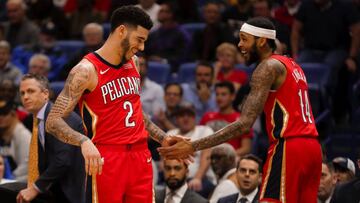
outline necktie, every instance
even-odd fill
[[[175,203],[174,199],[173,198],[176,194],[176,193],[172,191],[172,192],[169,193],[168,196],[166,203]]]
[[[28,186],[30,186],[36,181],[39,176],[38,163],[38,119],[35,117],[34,116],[33,123],[33,130],[30,145],[29,153],[28,172]]]
[[[249,200],[245,197],[244,197],[240,198],[240,199],[238,203],[247,203],[248,201]]]

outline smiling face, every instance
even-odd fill
[[[137,52],[145,50],[144,49],[144,44],[148,37],[149,32],[150,31],[140,26],[135,27],[129,26],[125,26],[121,25],[120,31],[125,37],[121,42],[121,50],[122,48],[124,54],[122,59],[122,63],[123,62],[130,60]]]
[[[240,47],[240,52],[243,58],[245,59],[246,65],[250,65],[260,60],[259,52],[258,48],[256,44],[257,43],[257,39],[254,36],[244,32],[240,32],[239,37],[240,35],[240,41],[238,45],[239,49]]]

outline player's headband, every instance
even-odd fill
[[[253,35],[253,36],[262,37],[275,40],[276,36],[276,31],[271,29],[267,29],[258,27],[245,23],[244,23],[241,28],[240,31],[243,32]]]

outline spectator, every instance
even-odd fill
[[[149,60],[151,60],[167,62],[171,65],[173,72],[176,72],[179,65],[187,60],[187,49],[190,42],[190,38],[188,33],[180,27],[180,26],[177,22],[175,13],[176,13],[175,3],[167,2],[160,5],[160,10],[158,14],[158,20],[161,24],[159,28],[151,33],[146,43],[145,53],[149,56]]]
[[[175,160],[163,160],[164,168],[164,173],[166,185],[166,188],[161,190],[157,189],[155,193],[156,203],[172,202],[191,203],[204,203],[209,202],[195,192],[189,189],[186,183],[186,178],[187,180],[189,170],[187,165],[183,161]]]
[[[232,83],[227,81],[216,83],[215,87],[217,108],[219,109],[219,111],[207,112],[202,118],[199,125],[206,125],[212,128],[215,132],[219,130],[229,124],[235,121],[240,117],[240,113],[235,111],[232,105],[235,97],[235,89]],[[251,131],[250,133],[230,140],[227,142],[232,145],[236,151],[237,156],[241,156],[247,154],[251,152],[252,140],[253,135]]]
[[[164,92],[163,88],[159,84],[154,81],[150,80],[147,76],[148,66],[146,58],[143,56],[138,56],[138,63],[140,69],[141,87],[141,91],[140,95],[142,106],[143,111],[148,114],[153,119],[154,115],[158,115],[160,112],[164,110],[165,106],[163,98],[164,98]]]
[[[210,111],[216,109],[215,95],[213,82],[214,74],[214,70],[211,64],[204,61],[202,61],[197,64],[195,71],[195,81],[189,84],[187,83],[181,84],[184,91],[184,100],[194,105],[196,112],[196,120],[199,121],[201,117],[206,113],[204,112]]]
[[[336,179],[334,172],[334,168],[332,163],[324,163],[323,161],[322,166],[322,170],[319,188],[318,193],[318,203],[330,203],[330,201],[332,198],[333,192],[335,188],[337,180]]]
[[[353,180],[355,177],[355,165],[353,161],[351,159],[343,157],[337,157],[332,160],[333,166],[334,164],[335,178],[336,178],[338,183],[344,183]]]
[[[205,29],[194,33],[192,44],[193,48],[192,49],[193,54],[192,58],[197,59],[210,61],[214,61],[215,57],[216,47],[220,44],[224,42],[228,42],[235,43],[235,40],[230,30],[226,24],[221,23],[220,7],[218,3],[213,2],[209,2],[204,6],[203,11],[204,20],[206,24]]]
[[[294,17],[297,12],[298,11],[301,4],[301,0],[285,0],[281,6],[276,8],[274,11],[274,19],[281,23],[285,24],[286,25],[290,28],[291,28],[294,20]]]
[[[26,182],[27,178],[28,158],[29,149],[31,133],[25,127],[17,118],[15,110],[15,106],[12,101],[1,99],[0,102],[0,128],[2,129],[0,133],[0,155],[5,157],[9,160],[12,174],[16,180],[22,182]]]
[[[74,0],[69,0],[66,2],[70,4],[66,5],[64,9],[69,22],[68,28],[69,32],[69,38],[74,39],[81,39],[84,26],[91,22],[95,22],[100,24],[103,23],[105,18],[106,18],[105,13],[103,11],[97,12],[102,9],[98,9],[93,6],[98,2],[101,2],[99,1],[86,1],[80,0],[82,1]],[[104,1],[101,1],[105,7],[109,6],[108,5],[109,1],[105,0],[102,0]],[[104,8],[104,10],[108,9]],[[73,5],[68,5],[71,4]],[[100,5],[102,4],[97,4]]]
[[[39,32],[39,28],[26,17],[26,3],[22,0],[8,0],[6,4],[6,8],[9,21],[4,23],[4,27],[5,39],[9,42],[12,47],[15,47],[22,44],[32,44],[37,43],[38,39]]]
[[[22,73],[17,66],[16,66],[10,62],[11,55],[10,53],[11,49],[10,44],[6,41],[2,40],[4,41],[0,41],[0,80],[8,79],[18,84],[22,75]]]
[[[213,170],[217,177],[217,185],[214,190],[210,198],[210,203],[215,203],[221,198],[229,195],[238,192],[238,185],[236,178],[236,154],[234,148],[230,144],[224,143],[213,148],[212,147],[210,159],[211,161],[211,166]]]
[[[65,81],[72,67],[73,67],[87,54],[93,52],[98,49],[100,48],[103,43],[104,32],[103,28],[100,24],[96,23],[90,23],[84,26],[82,34],[85,46],[79,50],[73,55],[69,56],[69,61],[65,64],[63,69],[61,70],[60,75],[58,79],[61,81]]]
[[[331,203],[355,203],[360,202],[360,186],[359,188],[360,182],[360,178],[358,177],[353,180],[347,183],[342,184],[344,185],[339,185],[335,190],[331,200]],[[358,168],[359,170],[360,168],[360,155],[359,153],[357,162]]]
[[[45,77],[48,77],[49,72],[51,68],[51,63],[50,58],[43,54],[35,54],[30,58],[29,65],[29,73],[41,75]]]
[[[211,169],[209,169],[210,163],[209,156],[210,158],[210,149],[206,149],[195,153],[194,158],[194,162],[189,165],[189,173],[188,178],[192,179],[188,183],[189,188],[200,193],[204,197],[208,197],[211,190],[212,192],[213,186],[212,182],[215,180],[215,175]],[[182,135],[191,139],[192,140],[197,140],[201,138],[205,137],[209,135],[213,132],[211,128],[206,126],[202,126],[196,125],[195,117],[196,115],[194,107],[192,105],[182,104],[178,109],[176,113],[176,122],[179,127],[175,129],[171,130],[166,133],[169,135]]]
[[[272,6],[270,1],[266,0],[257,0],[253,2],[253,13],[254,17],[262,17],[267,18],[275,25],[276,31],[276,37],[281,43],[282,49],[286,50],[290,49],[290,27],[282,23],[281,23],[272,17],[271,10]]]
[[[220,199],[217,203],[231,203],[235,202],[244,203],[251,202],[249,203],[254,203],[259,201],[259,186],[261,182],[262,174],[262,161],[256,155],[249,154],[240,158],[237,168],[237,179],[239,186],[239,193],[234,194]]]
[[[336,124],[342,124],[347,123],[348,115],[350,112],[348,101],[347,89],[338,90],[339,84],[348,82],[340,78],[339,71],[345,71],[352,75],[357,71],[356,60],[359,53],[360,23],[359,14],[351,3],[346,1],[326,0],[303,1],[295,17],[291,34],[291,39],[292,55],[299,63],[310,62],[326,63],[331,68],[327,72],[329,76],[327,82],[328,95],[331,95],[332,111]],[[303,40],[303,48],[299,45]]]
[[[160,5],[156,3],[156,0],[139,0],[139,4],[135,5],[145,11],[150,17],[153,23],[153,26],[151,30],[152,31],[156,30],[160,25],[159,21],[158,20],[158,14],[160,9]]]
[[[182,103],[183,93],[183,88],[177,83],[169,83],[165,86],[164,91],[164,97],[165,107],[166,109],[164,111],[160,110],[160,111],[154,118],[159,127],[165,131],[171,130],[176,128],[177,125],[175,119],[175,114],[178,109],[179,105]]]
[[[219,82],[226,80],[232,82],[234,86],[236,91],[238,91],[241,87],[247,83],[248,83],[248,76],[246,72],[239,70],[235,69],[236,62],[238,52],[236,47],[232,44],[228,43],[222,43],[216,48],[217,61],[215,64],[215,73],[216,81]]]
[[[49,72],[48,78],[52,81],[57,79],[59,73],[63,67],[66,62],[67,57],[60,47],[56,44],[57,40],[55,35],[56,33],[56,28],[52,22],[48,22],[42,25],[40,35],[39,42],[31,45],[20,46],[14,49],[13,54],[13,62],[18,65],[24,72],[28,72],[28,65],[31,57],[36,53],[40,53],[44,54],[48,56],[51,62],[51,72]]]
[[[237,0],[237,4],[233,5],[234,6],[229,7],[223,12],[222,17],[223,22],[227,23],[233,32],[233,36],[237,39],[239,39],[239,31],[243,23],[249,19],[253,14],[252,13],[252,1],[248,0]]]

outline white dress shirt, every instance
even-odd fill
[[[254,199],[258,191],[258,188],[257,188],[249,194],[244,196],[245,195],[240,194],[242,193],[240,191],[239,194],[238,198],[236,202],[239,202],[240,199],[244,197],[248,200],[247,203],[251,203]]]
[[[38,133],[39,133],[38,136],[40,137],[38,137],[43,148],[45,151],[45,111],[48,104],[48,102],[44,104],[44,105],[37,114],[37,117],[39,121],[38,126],[38,130],[39,128]]]

